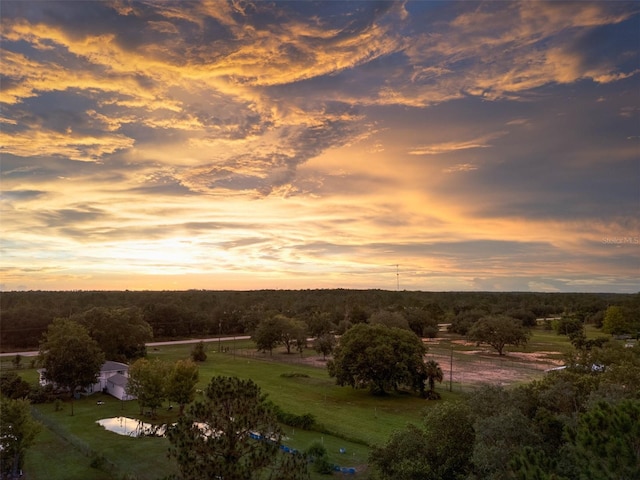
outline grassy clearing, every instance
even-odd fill
[[[337,386],[324,369],[299,364],[281,363],[284,354],[274,352],[273,359],[267,355],[256,357],[245,357],[231,352],[221,353],[209,348],[207,361],[200,364],[200,380],[198,388],[205,388],[211,378],[216,375],[233,375],[254,380],[271,400],[286,411],[297,414],[312,413],[322,426],[321,431],[304,431],[283,426],[287,436],[286,445],[304,451],[315,441],[321,441],[327,449],[330,461],[340,466],[360,468],[367,463],[369,444],[383,443],[391,433],[411,422],[420,422],[421,412],[430,403],[409,395],[391,394],[384,397],[375,397],[364,391]],[[107,395],[98,394],[74,402],[75,415],[71,417],[69,403],[65,402],[62,410],[56,412],[53,404],[34,406],[47,420],[55,423],[57,434],[45,428],[30,453],[26,466],[30,480],[95,478],[99,480],[112,478],[117,479],[129,474],[140,480],[149,480],[161,478],[175,471],[175,466],[166,456],[168,441],[163,438],[130,438],[106,431],[95,422],[100,419],[121,416],[150,420],[140,416],[137,401],[121,402]],[[149,357],[172,361],[189,357],[190,345],[156,347],[149,352]],[[105,461],[101,471],[90,467],[91,458],[62,438],[70,438],[103,456]],[[64,450],[65,454],[55,461],[56,465],[69,465],[58,469],[50,469],[50,452]],[[161,423],[174,421],[176,413],[163,409],[155,421]],[[313,473],[313,479],[327,478]],[[29,377],[31,372],[23,371],[23,375]]]
[[[24,469],[29,480],[48,479],[83,480],[89,479],[100,480],[109,480],[114,477],[109,473],[90,468],[90,459],[71,446],[59,436],[48,429],[44,428],[38,435],[36,445],[28,450],[25,461]]]
[[[47,427],[38,438],[36,446],[32,449],[34,456],[29,455],[26,467],[30,479],[113,478],[120,478],[125,474],[130,474],[141,480],[154,480],[177,471],[166,455],[169,442],[163,438],[132,438],[109,432],[96,423],[99,419],[121,416],[138,417],[139,410],[137,402],[121,402],[109,395],[97,394],[74,401],[74,415],[70,416],[70,402],[64,402],[62,410],[56,412],[53,404],[38,405],[34,406],[47,422],[54,422],[55,426],[54,431]],[[77,476],[70,476],[65,473],[58,476],[51,473],[49,467],[53,460],[49,453],[51,447],[50,440],[52,435],[56,445],[64,445],[67,458],[59,459],[55,457],[54,463],[68,466],[79,471]],[[90,452],[103,458],[101,468],[90,468],[94,456]],[[159,422],[174,421],[176,416],[158,417]],[[97,401],[103,401],[104,405],[98,405]]]
[[[198,388],[204,389],[212,377],[218,375],[236,376],[255,381],[272,401],[288,412],[300,415],[310,412],[321,426],[317,431],[305,431],[283,426],[287,436],[286,445],[304,451],[315,441],[323,442],[329,454],[330,461],[341,466],[360,468],[367,463],[370,445],[384,443],[391,433],[411,422],[420,423],[423,410],[436,404],[410,395],[395,393],[380,397],[370,395],[368,391],[336,386],[325,369],[307,365],[308,357],[316,355],[313,350],[306,351],[303,359],[297,354],[287,355],[278,349],[273,355],[257,353],[252,342],[245,340],[225,343],[211,342],[207,345],[208,360],[200,364],[200,380]],[[107,395],[96,395],[74,402],[75,415],[71,417],[68,402],[62,411],[56,412],[53,405],[35,406],[65,435],[76,439],[104,457],[105,463],[101,471],[90,467],[91,458],[48,429],[44,429],[27,457],[26,470],[31,480],[80,479],[121,479],[126,473],[140,480],[154,480],[175,472],[175,466],[166,456],[168,441],[163,438],[128,438],[105,430],[95,422],[107,417],[125,416],[150,421],[140,416],[137,402],[121,402]],[[427,343],[431,353],[439,352],[444,355],[440,361],[443,369],[448,368],[448,354],[453,350],[455,369],[471,367],[471,363],[463,364],[473,358],[494,359],[488,368],[501,367],[519,368],[523,363],[514,355],[509,360],[509,352],[556,352],[559,357],[572,348],[567,338],[554,332],[537,328],[527,346],[515,349],[509,346],[506,360],[489,350],[476,354],[470,352],[479,350],[476,346],[451,342],[462,338],[444,333],[437,342]],[[174,345],[149,348],[148,357],[171,361],[188,358],[193,345]],[[455,384],[459,381],[454,374],[454,393],[448,391],[448,373],[437,388],[446,402],[462,394]],[[176,411],[159,410],[158,423],[175,421]],[[19,373],[31,382],[38,378],[35,370],[25,368]],[[328,478],[313,473],[313,480]],[[366,474],[358,474],[356,478],[367,479]],[[459,380],[467,382],[469,374]],[[96,405],[98,400],[104,401],[105,405]],[[486,372],[481,366],[479,373]]]
[[[371,396],[368,391],[336,386],[334,380],[329,377],[326,370],[306,365],[281,363],[284,354],[275,351],[273,356],[266,355],[246,357],[209,351],[207,360],[200,364],[200,388],[204,388],[211,378],[217,375],[236,376],[255,381],[271,400],[286,411],[299,415],[307,413],[313,414],[326,430],[338,437],[358,443],[372,444],[384,442],[390,433],[404,426],[407,422],[419,420],[421,411],[429,403],[414,396],[393,394],[382,397]],[[171,346],[158,351],[150,352],[150,356],[170,361],[174,361],[188,356],[189,349],[182,346]],[[307,376],[288,377],[293,372],[300,373]]]

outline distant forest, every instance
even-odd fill
[[[600,326],[607,307],[614,305],[624,308],[629,314],[637,316],[640,311],[640,294],[582,293],[448,292],[324,289],[312,290],[208,291],[204,290],[174,291],[47,291],[3,292],[0,296],[0,347],[3,351],[37,348],[42,334],[55,318],[64,318],[87,311],[95,307],[138,309],[144,320],[151,326],[155,340],[250,333],[262,319],[278,314],[304,321],[311,325],[315,318],[327,318],[336,326],[346,322],[350,324],[366,322],[372,314],[382,311],[417,312],[430,323],[451,323],[453,331],[462,330],[484,315],[506,314],[519,319],[525,324],[533,324],[537,318],[568,316]]]

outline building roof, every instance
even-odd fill
[[[128,382],[128,378],[121,374],[115,374],[107,379],[107,382],[113,384],[117,386],[126,387]]]
[[[102,366],[100,370],[101,372],[120,371],[124,370],[128,370],[128,365],[123,363],[112,361],[106,361]]]

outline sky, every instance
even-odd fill
[[[640,292],[640,4],[636,2],[531,2],[216,1],[1,1],[0,125],[1,183],[0,290],[225,290],[338,288],[441,291]]]

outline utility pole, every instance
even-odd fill
[[[397,270],[396,274],[397,278],[397,291],[399,291],[399,264],[396,264]]]

